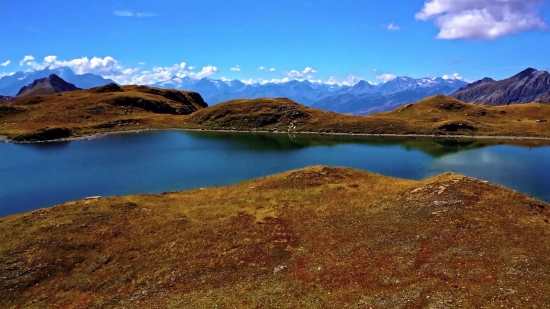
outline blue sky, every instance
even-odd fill
[[[416,77],[455,76],[473,81],[488,76],[497,79],[508,77],[528,67],[546,70],[550,69],[550,32],[547,24],[550,14],[550,6],[546,0],[341,0],[231,0],[138,0],[128,1],[98,0],[80,1],[54,0],[46,1],[19,0],[0,2],[1,37],[0,74],[68,65],[78,73],[88,72],[114,78],[117,82],[151,84],[173,76],[209,77],[258,81],[264,80],[303,79],[349,83],[362,79],[380,83],[396,75]]]

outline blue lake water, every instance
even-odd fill
[[[204,187],[230,185],[241,181],[313,165],[346,166],[396,177],[412,179],[422,179],[450,171],[485,180],[531,195],[550,203],[550,147],[524,147],[508,145],[487,145],[493,143],[479,140],[459,140],[396,138],[378,138],[331,136],[207,132],[158,131],[112,135],[89,141],[77,141],[61,143],[23,144],[0,143],[0,217],[24,212],[90,196],[112,196],[143,193],[155,193]]]

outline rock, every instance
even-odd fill
[[[437,127],[436,129],[438,130],[445,131],[449,131],[453,132],[455,131],[464,130],[475,131],[476,129],[474,126],[467,122],[455,121],[454,122],[450,122]]]
[[[29,142],[44,141],[61,139],[70,137],[73,133],[67,128],[46,128],[30,133],[20,135],[15,137],[14,140],[16,142]]]
[[[108,85],[92,88],[91,91],[93,93],[100,93],[119,92],[124,92],[124,90],[118,85],[114,83],[113,83],[106,84]]]
[[[287,266],[281,265],[274,267],[273,274],[276,275],[281,273],[285,273],[288,269]]]
[[[549,122],[545,119],[541,119],[536,121],[538,123],[544,123]]]

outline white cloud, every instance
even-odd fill
[[[378,69],[374,68],[375,69],[371,69],[370,72],[375,73],[379,72],[378,71]]]
[[[146,63],[144,62],[138,62],[138,65],[146,65]]]
[[[230,70],[235,71],[240,71],[241,69],[239,65],[235,65],[237,66],[230,68]]]
[[[387,26],[387,30],[392,31],[396,31],[401,29],[401,28],[393,23],[391,23]]]
[[[245,84],[250,85],[255,83],[256,82],[252,79],[247,79],[249,80],[241,80],[241,82],[243,82]]]
[[[203,67],[201,71],[198,73],[194,73],[190,72],[189,75],[189,76],[193,78],[200,79],[206,77],[208,77],[217,73],[218,72],[218,68],[214,66],[209,65],[204,67]]]
[[[416,19],[425,21],[433,19],[436,27],[440,29],[437,38],[442,39],[496,39],[503,36],[531,30],[548,28],[547,22],[542,18],[538,6],[544,1],[540,0],[427,0],[424,5],[423,9],[415,15]]]
[[[291,70],[293,71],[287,72],[287,76],[291,78],[301,78],[303,77],[303,73],[300,72],[295,70]]]
[[[308,75],[307,78],[308,81],[314,83],[322,83],[322,80],[320,79],[314,79],[316,78],[312,75]]]
[[[35,60],[35,58],[31,55],[28,55],[24,56],[23,60],[20,61],[19,64],[21,66],[27,62]]]
[[[259,83],[261,84],[274,83],[278,84],[279,83],[285,83],[291,80],[288,78],[281,78],[283,79],[279,79],[263,80]]]
[[[380,80],[385,83],[392,80],[396,78],[396,75],[392,74],[382,74],[375,77],[377,78],[375,79]]]
[[[277,70],[274,68],[270,68],[269,72],[270,71],[273,72]]]
[[[124,80],[120,80],[114,79],[116,81],[125,84],[135,84],[150,85],[159,82],[168,80],[174,78],[182,78],[188,76],[188,68],[186,62],[180,62],[182,63],[177,63],[171,66],[160,67],[158,66],[153,67],[151,71],[138,71],[133,72],[125,77]]]
[[[261,66],[257,69],[260,70],[266,70],[266,68],[262,66]]]
[[[303,72],[305,74],[314,74],[318,72],[310,67],[306,67]]]
[[[1,66],[5,67],[11,63],[11,62],[12,61],[8,60],[2,63],[0,63],[0,67]]]
[[[156,13],[146,12],[147,13],[139,12],[135,12],[127,10],[117,10],[112,12],[114,13],[112,14],[122,17],[139,17],[137,18],[146,17],[155,17],[160,16]]]
[[[15,74],[17,72],[10,72],[8,73],[0,73],[0,78],[6,76],[11,76]]]
[[[100,75],[109,75],[121,73],[123,69],[113,57],[108,56],[104,58],[94,57],[90,59],[86,57],[79,58],[67,61],[63,60],[58,60],[56,56],[51,55],[44,58],[42,63],[38,63],[33,56],[27,55],[20,63],[21,66],[26,65],[32,70],[54,69],[62,67],[69,67],[74,70],[76,74],[81,74],[90,73]]]
[[[300,79],[301,79],[307,74],[314,74],[318,73],[318,72],[310,67],[306,67],[303,71],[292,70],[288,72],[286,72],[286,75],[291,78]]]
[[[136,84],[149,85],[174,78],[179,78],[188,77],[198,79],[216,74],[218,72],[218,68],[214,66],[204,66],[200,72],[191,72],[192,67],[188,67],[185,62],[177,63],[171,66],[162,67],[156,66],[149,70],[142,70],[139,68],[130,68],[122,66],[117,60],[110,56],[102,58],[98,57],[89,58],[85,57],[69,60],[59,60],[56,55],[45,56],[42,62],[37,62],[33,56],[27,55],[19,64],[26,65],[31,70],[55,69],[62,67],[69,67],[77,74],[81,74],[90,73],[109,78],[120,84]]]
[[[464,81],[468,83],[471,83],[475,81],[465,78],[458,73],[456,73],[449,75],[444,75],[440,77],[446,80],[459,80]]]
[[[336,84],[341,86],[345,85],[346,86],[352,86],[365,79],[358,77],[352,74],[351,74],[343,78],[337,78],[333,76],[332,76],[324,83],[327,84],[332,85]]]
[[[193,71],[195,67],[193,66],[189,66],[188,68],[191,72],[192,69]]]
[[[457,73],[455,73],[451,75],[443,75],[442,78],[446,80],[464,80],[464,78]]]

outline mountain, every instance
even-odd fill
[[[462,101],[479,104],[498,106],[503,105],[535,102],[542,103],[550,103],[550,74],[545,71],[539,71],[533,68],[529,68],[507,79],[496,81],[490,78],[485,78],[470,84],[456,91],[452,96]]]
[[[226,81],[204,78],[197,80],[191,79],[188,77],[181,78],[175,77],[172,79],[154,84],[155,87],[170,88],[198,92],[203,96],[204,100],[211,105],[234,99],[246,98],[250,99],[266,97],[275,98],[282,97],[286,97],[306,105],[311,105],[324,96],[335,91],[342,89],[339,85],[328,85],[313,83],[306,81],[291,81],[283,83],[252,84],[248,85],[238,80]]]
[[[51,94],[69,91],[80,90],[82,89],[77,87],[74,84],[68,83],[64,80],[55,74],[52,74],[46,78],[37,79],[32,83],[26,86],[22,87],[16,96],[17,98],[25,96]]]
[[[428,78],[415,79],[408,77],[400,77],[377,86],[371,85],[364,80],[349,89],[343,90],[324,97],[313,104],[312,107],[341,113],[347,113],[361,115],[366,115],[378,112],[390,111],[404,104],[415,102],[434,95],[441,94],[447,95],[452,93],[468,83],[460,80],[454,80],[439,78],[432,79]]]
[[[15,100],[15,98],[10,96],[6,96],[0,95],[0,104],[3,103],[10,102],[14,100]]]
[[[110,83],[114,83],[114,81],[104,78],[100,76],[88,73],[80,75],[75,74],[69,67],[62,67],[55,69],[46,69],[38,71],[28,72],[17,72],[14,74],[0,78],[0,94],[10,96],[15,96],[21,88],[35,81],[35,80],[48,77],[53,74],[58,76],[67,82],[74,84],[77,88],[87,89],[105,85]]]
[[[313,83],[307,80],[302,81],[294,80],[283,83],[245,84],[237,80],[229,81],[214,80],[207,78],[196,80],[187,77],[181,78],[175,77],[169,80],[157,83],[154,87],[160,87],[199,92],[211,106],[223,102],[236,99],[276,98],[287,98],[305,105],[321,109],[343,113],[359,114],[363,115],[383,111],[389,111],[403,104],[418,101],[437,94],[450,94],[467,84],[463,81],[438,78],[433,79],[429,78],[416,79],[408,77],[400,77],[380,85],[373,85],[364,80],[351,87],[332,84]]]

